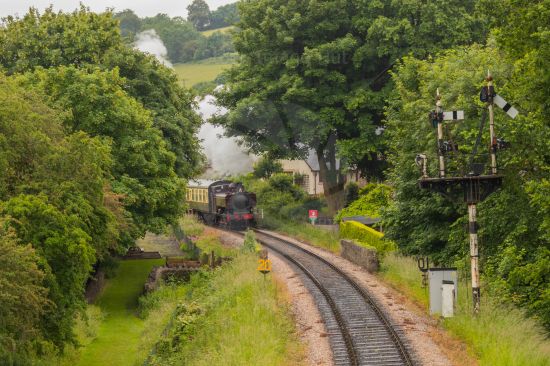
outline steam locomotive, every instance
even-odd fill
[[[188,183],[186,195],[186,201],[190,209],[203,221],[209,225],[216,225],[225,226],[233,228],[241,228],[255,225],[254,209],[256,206],[256,195],[250,192],[246,192],[242,184],[223,180],[218,181],[206,180],[195,180]]]

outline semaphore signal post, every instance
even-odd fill
[[[476,164],[472,162],[482,134],[484,119],[482,121],[478,138],[470,162],[469,173],[464,176],[448,176],[445,167],[446,154],[458,148],[452,141],[445,141],[443,134],[443,122],[448,121],[464,120],[464,111],[458,111],[444,112],[439,91],[437,90],[435,110],[430,113],[430,120],[434,128],[437,128],[437,141],[439,164],[439,173],[437,178],[430,178],[427,173],[427,154],[417,154],[416,162],[422,170],[422,176],[419,182],[420,188],[446,194],[462,190],[464,202],[468,205],[469,222],[468,226],[470,247],[472,294],[474,314],[480,311],[480,287],[479,250],[477,230],[477,204],[502,185],[503,176],[497,173],[497,151],[506,145],[503,140],[496,137],[494,125],[494,108],[495,104],[506,112],[510,117],[515,118],[519,113],[502,98],[495,93],[492,83],[492,78],[489,73],[486,79],[487,85],[482,88],[480,95],[481,101],[486,103],[490,121],[490,141],[491,169],[490,174],[483,175],[484,164]]]

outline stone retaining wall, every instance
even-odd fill
[[[347,240],[341,239],[341,256],[346,259],[364,268],[369,272],[373,273],[378,271],[379,267],[379,262],[377,252],[375,249],[370,249],[360,246],[356,244],[351,240]]]

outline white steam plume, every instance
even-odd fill
[[[166,66],[172,68],[173,66],[167,58],[167,50],[163,42],[157,34],[154,29],[150,29],[142,32],[136,35],[136,40],[134,44],[135,48],[143,52],[148,53],[155,56],[158,60]]]
[[[209,123],[203,123],[199,133],[201,144],[203,151],[207,157],[210,167],[205,174],[205,178],[218,178],[230,175],[234,175],[252,171],[252,167],[255,157],[248,154],[237,144],[237,140],[234,138],[223,137],[224,131],[223,127],[215,126]],[[219,108],[212,104],[216,99],[212,96],[208,95],[198,103],[200,112],[204,120],[206,120],[215,114],[223,114],[228,111],[223,108]]]

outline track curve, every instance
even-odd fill
[[[400,334],[366,291],[344,272],[331,263],[314,253],[294,243],[262,231],[255,230],[259,242],[280,255],[293,264],[305,275],[305,283],[317,302],[328,332],[329,340],[333,351],[334,365],[386,365],[391,366],[415,364]]]

